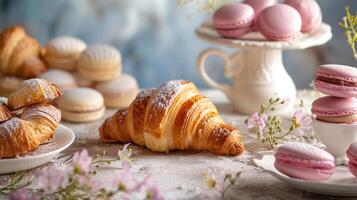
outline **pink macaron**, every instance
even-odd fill
[[[314,82],[315,88],[319,91],[325,94],[340,97],[357,97],[357,70],[356,68],[343,65],[331,64],[327,64],[325,65],[321,65],[317,68],[316,73],[316,79]]]
[[[276,4],[265,9],[261,12],[258,19],[258,23],[259,29],[264,36],[269,40],[282,41],[288,41],[293,39],[299,35],[300,33],[302,23],[300,15],[297,10],[290,6],[282,4]]]
[[[314,0],[286,0],[284,3],[293,7],[298,11],[302,19],[302,26],[301,31],[304,32],[312,32],[316,30],[321,26],[322,22],[322,14],[321,9],[317,2]]]
[[[355,142],[348,148],[347,153],[347,155],[349,159],[348,166],[349,169],[352,174],[357,177],[357,142]]]
[[[247,33],[251,30],[252,25],[254,21],[254,11],[252,7],[246,4],[236,3],[232,3],[223,6],[216,11],[213,15],[213,24],[218,33],[223,37],[237,39],[235,38],[239,38]]]
[[[312,112],[318,120],[327,122],[336,123],[356,123],[357,121],[357,99],[355,98],[343,98],[330,96],[327,96],[316,99],[312,104],[311,112],[312,110]]]
[[[290,177],[307,180],[325,180],[331,177],[335,170],[334,157],[330,154],[323,150],[308,144],[295,142],[290,142],[278,146],[275,156],[275,168],[282,173]]]
[[[259,29],[257,24],[259,16],[261,12],[262,11],[266,8],[273,5],[277,3],[277,0],[245,0],[243,3],[250,5],[254,10],[255,16],[254,25],[251,29],[255,31]]]

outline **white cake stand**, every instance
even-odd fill
[[[294,82],[285,70],[282,59],[282,50],[291,49],[303,49],[324,44],[331,39],[332,35],[330,26],[326,24],[322,24],[320,28],[313,33],[307,34],[302,34],[294,40],[288,42],[280,41],[269,41],[265,39],[263,35],[258,32],[252,32],[246,35],[242,39],[236,40],[223,38],[219,36],[213,27],[211,22],[207,22],[196,28],[196,33],[199,38],[210,43],[218,45],[222,47],[227,47],[237,49],[232,55],[228,55],[222,50],[218,48],[207,48],[198,56],[197,63],[198,70],[203,79],[212,87],[222,90],[232,102],[236,111],[243,114],[250,114],[257,111],[261,105],[267,102],[270,97],[275,97],[288,98],[290,103],[289,108],[293,107],[296,97],[296,88]],[[216,83],[207,73],[205,69],[205,60],[211,55],[220,57],[225,61],[224,70],[225,77],[232,80],[232,85]],[[280,114],[288,113],[292,110],[286,107],[278,107],[276,112]]]

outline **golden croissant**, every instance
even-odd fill
[[[51,141],[54,133],[60,121],[60,110],[51,105],[47,104],[36,104],[30,107],[26,107],[19,117],[13,117],[4,122],[0,124],[0,158],[6,158],[27,153],[27,152],[35,149],[41,144]]]
[[[33,38],[28,36],[23,28],[19,26],[15,26],[5,29],[0,35],[0,69],[3,74],[24,78],[32,78],[37,76],[46,71],[46,67],[39,57],[40,53],[40,46],[38,42]]]
[[[158,152],[166,152],[177,149],[182,150],[186,149],[201,150],[207,150],[213,153],[228,155],[240,155],[243,151],[243,145],[241,139],[240,131],[226,124],[219,116],[217,110],[209,98],[200,95],[196,87],[192,82],[181,80],[168,81],[157,89],[150,89],[144,90],[138,94],[136,98],[127,109],[120,109],[114,116],[107,118],[99,129],[101,142],[132,142]]]

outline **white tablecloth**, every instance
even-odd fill
[[[134,154],[133,170],[137,176],[144,176],[150,173],[155,183],[159,185],[162,192],[167,199],[200,199],[204,186],[204,182],[203,172],[210,166],[216,167],[228,172],[232,172],[243,171],[242,175],[238,180],[238,186],[229,191],[229,196],[233,199],[288,199],[292,200],[297,199],[326,199],[327,197],[305,192],[292,188],[270,175],[261,171],[254,166],[252,159],[261,157],[262,155],[273,153],[255,140],[255,135],[245,130],[243,122],[247,118],[233,113],[232,107],[222,92],[215,90],[205,90],[201,93],[211,98],[217,107],[225,121],[241,129],[243,136],[246,149],[245,153],[238,157],[219,156],[206,152],[176,151],[168,153],[154,153],[142,147],[133,146]],[[76,133],[76,139],[73,145],[63,153],[71,153],[86,147],[93,156],[105,150],[108,156],[115,156],[118,150],[122,148],[123,144],[104,144],[99,141],[98,132],[98,128],[105,118],[113,114],[116,110],[107,110],[105,116],[100,120],[95,122],[82,124],[75,124],[63,122],[64,125],[69,127]],[[102,170],[98,176],[99,179],[106,181],[121,163],[114,163],[109,167]],[[310,105],[315,96],[311,91],[299,91],[299,96],[303,98],[306,105]],[[60,165],[64,167],[58,160],[55,159],[46,165]],[[7,176],[0,176],[3,181]]]

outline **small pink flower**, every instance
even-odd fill
[[[138,190],[137,184],[133,178],[129,168],[128,167],[124,167],[124,170],[116,175],[115,179],[113,181],[113,186],[122,192],[134,192]]]
[[[39,197],[35,196],[36,195],[31,195],[28,191],[23,188],[19,188],[21,189],[17,189],[9,194],[8,197],[9,200],[39,200]]]
[[[124,168],[127,167],[129,167],[129,169],[132,165],[131,159],[132,153],[131,149],[128,149],[128,146],[131,144],[129,143],[128,143],[124,145],[123,149],[118,151],[118,156],[120,159]]]
[[[91,192],[95,193],[99,191],[103,186],[101,182],[92,178],[91,178],[88,183],[88,184],[91,188]]]
[[[90,169],[91,163],[92,158],[89,155],[87,150],[85,149],[84,149],[79,152],[76,152],[73,157],[72,162],[73,168],[74,166],[74,171],[77,173],[81,172],[88,173]]]
[[[140,187],[141,187],[146,191],[147,197],[146,199],[151,200],[163,200],[165,199],[162,195],[159,188],[156,184],[153,183],[150,176],[146,176],[140,185]]]
[[[57,168],[46,168],[42,170],[37,174],[37,185],[42,189],[48,192],[53,192],[59,189],[62,184],[65,176],[65,172],[64,171]]]
[[[259,115],[257,112],[256,112],[249,116],[247,123],[247,127],[248,129],[257,128],[260,132],[261,130],[262,132],[266,125],[267,115],[264,113]]]
[[[310,116],[305,113],[302,109],[297,109],[299,110],[296,110],[293,116],[293,120],[297,121],[295,122],[297,127],[296,128],[294,131],[299,135],[303,135],[304,134],[304,130],[308,129],[310,127],[311,121],[312,121]]]

